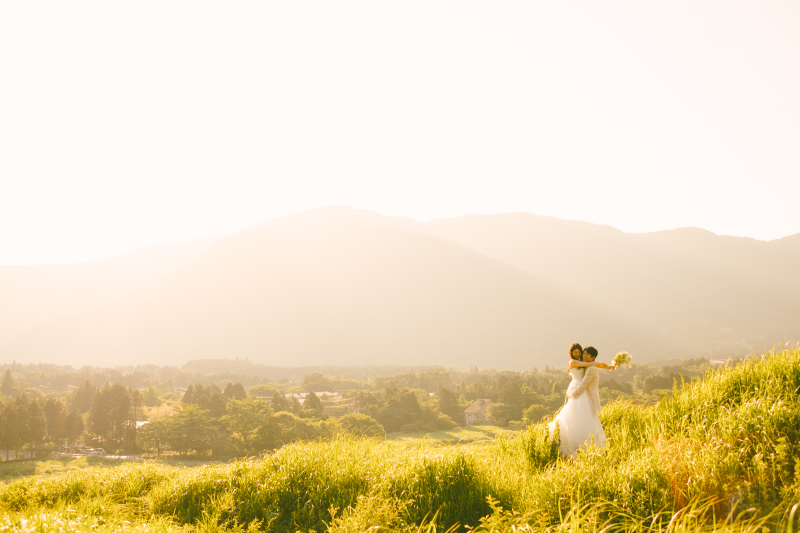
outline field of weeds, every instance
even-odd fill
[[[345,438],[284,446],[273,454],[229,463],[188,467],[142,462],[88,465],[51,473],[11,478],[0,486],[0,531],[167,531],[176,530],[221,531],[438,531],[471,529],[475,531],[760,531],[797,531],[800,514],[800,350],[794,349],[753,358],[734,367],[715,370],[702,379],[679,385],[673,394],[650,408],[617,401],[606,406],[600,415],[611,442],[606,449],[588,448],[575,462],[558,458],[557,445],[549,440],[544,423],[518,433],[497,436],[490,442],[445,444],[435,441],[402,439],[391,441]]]

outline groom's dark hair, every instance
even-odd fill
[[[569,352],[570,358],[574,358],[572,357],[572,353],[576,348],[582,351],[583,353],[583,349],[579,343],[573,343],[570,347]]]
[[[585,350],[585,352],[587,352],[594,358],[596,358],[598,355],[598,351],[595,347],[591,346],[588,346]]]

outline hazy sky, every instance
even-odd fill
[[[403,1],[159,2],[3,2],[0,6],[0,264],[76,261],[118,254],[148,244],[224,233],[300,209],[340,203],[422,220],[466,214],[523,211],[613,225],[625,231],[648,231],[693,225],[719,233],[770,239],[800,232],[800,1],[536,2]]]

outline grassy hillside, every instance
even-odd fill
[[[573,462],[557,458],[557,446],[549,441],[543,423],[518,434],[497,438],[490,444],[443,445],[419,440],[377,441],[344,439],[286,446],[270,456],[226,464],[186,467],[133,463],[113,467],[101,466],[14,480],[0,487],[0,526],[45,530],[122,529],[157,531],[180,528],[286,531],[364,531],[373,525],[391,531],[443,530],[456,524],[473,526],[482,531],[508,531],[525,523],[533,530],[590,530],[691,531],[703,528],[736,531],[755,531],[765,524],[779,530],[797,529],[798,514],[792,506],[800,501],[800,349],[758,357],[731,368],[717,370],[692,383],[686,383],[670,397],[649,408],[616,401],[605,407],[601,416],[611,443],[605,450],[589,449]]]

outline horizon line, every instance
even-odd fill
[[[144,251],[153,247],[185,244],[206,239],[223,238],[249,229],[255,226],[271,221],[296,215],[307,212],[326,209],[351,209],[355,211],[367,211],[384,217],[403,218],[422,224],[443,220],[450,220],[470,216],[495,216],[521,214],[569,222],[575,222],[592,225],[611,228],[624,234],[641,235],[688,229],[704,231],[718,237],[729,237],[753,240],[766,243],[773,242],[800,234],[794,233],[767,240],[745,235],[719,234],[705,228],[694,226],[682,226],[651,231],[625,231],[609,224],[600,223],[577,219],[556,217],[551,215],[545,215],[524,211],[512,211],[489,213],[474,212],[451,216],[421,220],[404,215],[384,214],[373,209],[356,207],[344,204],[331,204],[297,210],[291,213],[269,217],[255,223],[230,232],[205,235],[184,239],[159,241],[136,247],[114,255],[106,255],[70,261],[52,262],[16,263],[2,263],[0,267],[19,267],[77,265],[119,258]]]

